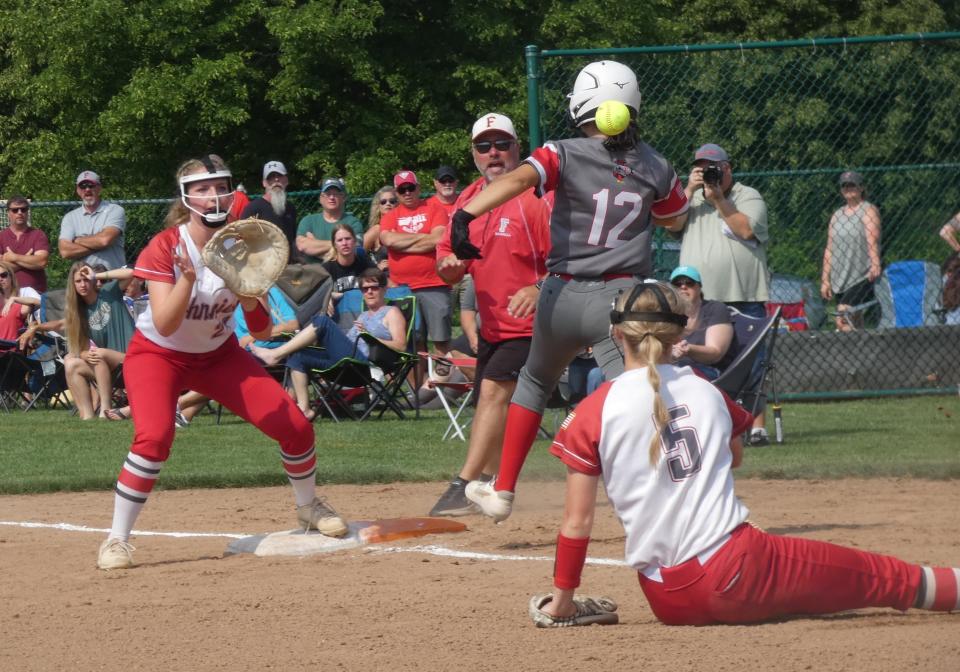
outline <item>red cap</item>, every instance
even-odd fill
[[[393,179],[394,187],[398,187],[404,184],[412,184],[417,185],[419,184],[416,176],[413,171],[403,171],[396,173]]]

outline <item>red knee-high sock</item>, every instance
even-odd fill
[[[915,602],[917,608],[939,611],[960,611],[960,569],[956,568],[930,567],[922,567],[923,575],[923,580]]]
[[[494,489],[498,491],[515,491],[519,474],[536,437],[542,418],[542,413],[537,413],[512,402],[509,406],[501,455],[500,467],[496,479]]]

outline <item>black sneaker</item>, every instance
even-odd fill
[[[770,444],[768,435],[765,429],[760,428],[752,430],[748,441],[748,445],[754,447],[760,447],[767,446]]]
[[[448,488],[428,514],[431,516],[445,516],[454,517],[479,513],[479,507],[475,504],[466,498],[465,491],[467,481],[457,478],[450,483]]]

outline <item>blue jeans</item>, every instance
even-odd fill
[[[339,328],[335,322],[326,315],[317,315],[310,321],[316,332],[316,343],[318,347],[307,347],[292,354],[287,358],[286,365],[291,370],[305,372],[310,369],[326,369],[342,359],[350,357],[363,361],[368,360],[359,350],[355,352],[355,346]]]

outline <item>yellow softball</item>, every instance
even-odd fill
[[[624,131],[628,127],[630,120],[630,112],[627,106],[619,101],[611,100],[607,100],[600,104],[596,111],[595,123],[598,129],[604,134],[611,137],[618,135]]]

